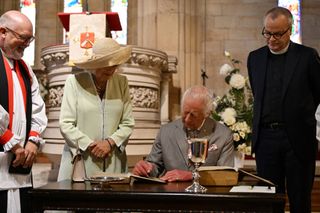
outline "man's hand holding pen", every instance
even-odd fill
[[[135,166],[133,170],[133,174],[146,177],[149,177],[150,173],[152,170],[154,166],[153,164],[144,160],[140,160]]]

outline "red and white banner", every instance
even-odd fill
[[[92,53],[92,45],[97,39],[105,37],[106,33],[106,14],[92,14],[88,15],[84,14],[74,14],[70,15],[69,48],[69,64],[72,65],[74,61],[82,60],[86,58],[90,58]]]

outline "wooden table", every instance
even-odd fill
[[[190,183],[186,182],[162,184],[155,183],[146,183],[122,184],[112,184],[108,187],[102,190],[94,190],[90,183],[73,183],[70,181],[63,181],[48,184],[42,187],[33,189],[29,192],[32,199],[33,212],[42,212],[45,210],[78,210],[93,211],[142,212],[179,212],[221,211],[258,212],[277,212],[285,202],[285,196],[281,194],[247,193],[229,193],[230,187],[208,187],[207,193],[201,194],[187,193],[183,191]]]

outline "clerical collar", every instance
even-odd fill
[[[283,49],[277,52],[273,51],[270,49],[270,52],[273,54],[278,55],[286,53],[289,47],[290,43],[290,41],[287,46]]]

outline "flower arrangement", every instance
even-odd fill
[[[224,64],[220,69],[220,74],[225,76],[225,81],[230,87],[227,93],[221,97],[217,96],[214,100],[214,104],[215,110],[213,110],[213,118],[219,121],[227,126],[232,130],[233,134],[234,145],[237,150],[249,155],[251,154],[252,115],[253,105],[253,99],[251,89],[249,85],[248,78],[243,76],[240,72],[239,65],[241,62],[238,60],[232,58],[229,52],[225,51],[225,55],[229,60],[231,64]]]

